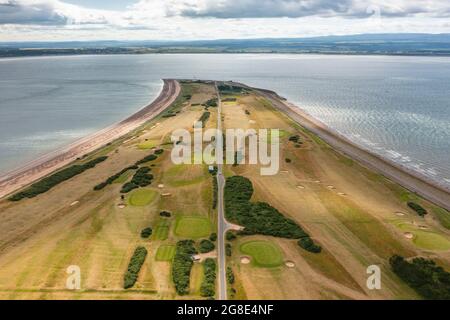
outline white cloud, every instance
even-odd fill
[[[107,39],[183,39],[273,37],[291,37],[336,34],[389,32],[450,32],[450,26],[446,17],[450,17],[450,0],[444,0],[254,0],[140,0],[122,12],[114,11],[90,9],[66,3],[60,0],[0,0],[0,40]]]

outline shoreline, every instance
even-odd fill
[[[409,172],[407,169],[392,161],[376,154],[351,141],[333,130],[319,120],[308,114],[304,110],[283,98],[273,91],[264,89],[251,87],[238,83],[234,83],[254,90],[272,103],[275,108],[285,114],[306,129],[315,134],[322,139],[338,152],[342,153],[352,159],[357,161],[364,166],[372,170],[381,174],[399,184],[403,187],[450,211],[450,191],[432,180],[415,172]]]
[[[46,154],[18,168],[5,173],[0,176],[0,199],[1,199],[63,167],[74,161],[78,158],[82,156],[98,149],[128,133],[155,117],[174,102],[181,92],[181,88],[178,81],[170,79],[163,79],[164,84],[160,93],[152,102],[127,118],[121,121],[92,134],[78,140],[64,147]]]

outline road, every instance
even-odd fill
[[[218,171],[217,175],[218,189],[218,236],[218,270],[219,278],[218,287],[219,289],[218,300],[227,300],[228,297],[227,292],[227,280],[226,273],[227,269],[226,264],[226,250],[225,252],[226,239],[225,241],[226,232],[231,229],[231,224],[228,223],[225,218],[224,207],[224,195],[225,179],[223,173],[223,165],[220,163],[218,163]],[[216,84],[215,84],[218,100],[218,120],[217,129],[222,132],[222,118],[221,120],[222,105],[219,91]]]

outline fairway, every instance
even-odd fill
[[[138,148],[142,150],[146,150],[151,149],[157,146],[159,142],[158,140],[151,140],[143,142],[138,145]]]
[[[130,194],[129,199],[129,204],[133,206],[144,206],[148,205],[153,202],[156,198],[157,194],[158,193],[154,191],[149,189],[141,188],[143,189],[139,189],[135,190]]]
[[[188,238],[200,238],[209,236],[211,232],[211,226],[210,222],[207,218],[199,217],[181,217],[177,222],[175,232],[178,236]]]
[[[268,241],[250,241],[245,243],[240,246],[240,251],[243,253],[252,257],[252,263],[259,267],[267,267],[265,268],[276,267],[282,265],[283,261],[283,257],[282,253],[278,247],[274,244]]]
[[[158,249],[155,258],[156,261],[170,261],[173,259],[175,252],[175,246],[173,245],[161,245]]]

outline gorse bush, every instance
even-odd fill
[[[127,289],[133,287],[136,282],[138,278],[138,275],[142,266],[145,261],[147,254],[147,249],[143,247],[137,247],[131,259],[124,277],[124,288]]]
[[[170,218],[171,216],[171,212],[167,211],[161,211],[160,214],[161,217],[165,217]]]
[[[176,291],[180,295],[185,295],[189,293],[190,279],[190,275],[193,264],[192,256],[198,253],[197,252],[194,245],[194,241],[190,240],[185,240],[177,242],[176,250],[172,266],[172,279],[174,283]]]
[[[201,240],[199,247],[199,251],[202,253],[207,253],[213,251],[215,248],[215,246],[213,242],[205,239],[206,240]]]
[[[205,104],[206,107],[213,107],[213,108],[218,106],[218,100],[215,98],[208,100]]]
[[[141,232],[141,237],[145,239],[149,238],[152,234],[152,228],[150,227],[148,227],[144,229]]]
[[[208,257],[203,264],[204,270],[204,276],[203,281],[200,288],[200,293],[202,297],[213,297],[215,294],[216,271],[216,263],[214,259],[209,258]]]
[[[428,213],[426,209],[425,209],[420,205],[414,202],[409,202],[406,204],[420,216],[422,217],[426,215]]]
[[[121,190],[121,193],[127,193],[131,191],[140,187],[144,187],[149,185],[151,184],[154,177],[153,175],[148,173],[152,170],[148,167],[142,167],[137,170],[132,179],[130,182],[124,184]]]
[[[157,159],[157,155],[153,154],[152,154],[150,155],[149,155],[138,161],[137,161],[135,165],[140,165],[147,162],[153,161]]]
[[[422,258],[416,258],[409,262],[402,257],[395,254],[389,261],[393,272],[424,298],[435,300],[450,300],[450,273],[445,271],[442,267],[437,266],[434,261]]]
[[[227,269],[227,274],[226,272],[227,278],[227,280],[230,285],[234,284],[235,280],[235,278],[232,268],[228,266]]]
[[[322,250],[322,248],[318,245],[315,244],[313,240],[309,237],[303,237],[298,241],[298,245],[302,248],[312,253],[320,253]]]
[[[25,198],[33,198],[41,194],[46,192],[57,185],[65,181],[70,179],[75,176],[80,174],[89,169],[94,168],[98,164],[104,161],[109,157],[106,156],[102,156],[81,165],[74,165],[62,170],[55,173],[33,184],[29,187],[22,191],[17,193],[9,198],[10,201],[19,201]]]
[[[123,169],[119,172],[110,177],[105,181],[101,183],[94,187],[94,190],[98,191],[106,187],[106,186],[111,184],[117,179],[121,176],[128,171],[133,170],[135,170],[139,168],[137,165],[135,165]]]
[[[292,220],[287,218],[276,209],[267,203],[261,202],[251,203],[250,200],[253,194],[253,187],[250,180],[241,176],[236,176],[227,178],[225,188],[225,212],[228,220],[245,227],[244,231],[240,233],[245,235],[258,234],[290,239],[298,239],[307,238],[312,242],[308,235],[297,223]],[[305,246],[311,251],[320,252],[319,246],[307,246],[305,241]]]
[[[202,124],[203,129],[205,127],[207,122],[209,119],[211,114],[209,114],[211,113],[207,111],[203,113],[199,120]]]
[[[231,257],[232,255],[232,245],[229,243],[227,243],[225,248],[226,256]]]
[[[210,241],[215,242],[217,241],[217,233],[212,233],[209,238]]]

